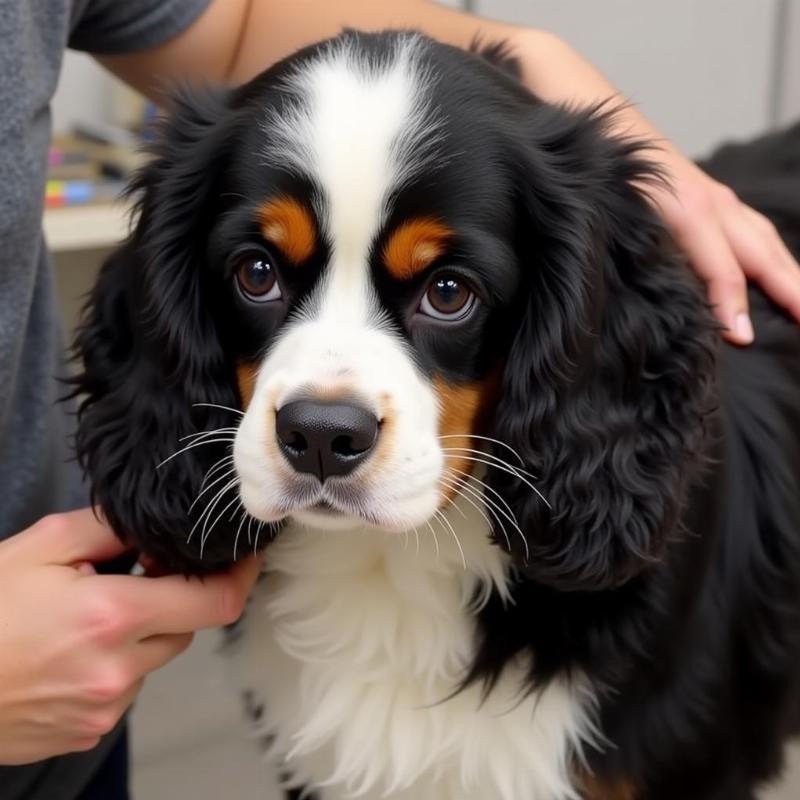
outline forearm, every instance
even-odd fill
[[[239,51],[230,71],[229,78],[235,82],[244,80],[300,47],[337,34],[346,27],[369,31],[390,28],[409,28],[421,31],[444,42],[465,48],[478,33],[494,38],[510,38],[520,30],[514,26],[481,18],[424,0],[336,0],[293,0],[289,3],[272,0],[251,0],[248,19]]]
[[[124,80],[155,99],[162,100],[165,90],[177,81],[196,83],[241,83],[301,47],[337,34],[346,26],[368,31],[392,28],[413,28],[450,44],[466,47],[478,33],[487,38],[516,40],[524,32],[525,42],[520,41],[519,56],[527,59],[521,48],[535,47],[540,34],[544,42],[552,39],[546,34],[482,18],[423,0],[292,0],[215,0],[201,17],[184,33],[160,46],[144,52],[100,57],[100,62]]]

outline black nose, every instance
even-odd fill
[[[277,412],[276,419],[277,440],[282,451],[296,471],[311,473],[323,481],[329,477],[347,475],[368,457],[377,440],[379,425],[378,419],[369,411],[361,406],[338,402],[300,400],[287,404]]]

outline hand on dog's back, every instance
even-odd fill
[[[0,595],[15,602],[0,601],[0,764],[21,764],[72,751],[91,749],[117,722],[133,700],[147,674],[173,659],[189,646],[194,631],[236,621],[260,569],[255,557],[241,562],[231,571],[201,581],[174,575],[155,578],[96,574],[91,564],[117,557],[127,549],[89,508],[75,512],[47,517],[0,545]]]

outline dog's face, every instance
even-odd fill
[[[221,190],[232,199],[214,221],[209,240],[208,267],[216,277],[246,413],[235,436],[234,459],[243,505],[258,520],[277,521],[290,514],[310,524],[326,527],[364,523],[390,530],[408,530],[425,523],[450,496],[470,466],[467,458],[489,410],[513,329],[511,310],[521,279],[514,246],[514,206],[510,177],[498,174],[503,142],[500,128],[475,130],[464,99],[453,100],[425,62],[421,39],[407,35],[374,50],[346,40],[297,60],[259,93],[254,129],[233,151],[230,173]]]
[[[708,326],[700,298],[633,182],[650,174],[635,145],[606,138],[603,118],[544,106],[498,69],[479,58],[407,33],[367,36],[351,33],[294,55],[242,89],[177,109],[152,164],[139,179],[144,192],[138,226],[127,246],[105,267],[78,344],[86,369],[79,386],[87,393],[78,445],[101,501],[117,530],[167,561],[190,570],[219,567],[233,559],[234,532],[247,517],[274,524],[290,516],[324,529],[360,524],[387,531],[405,531],[427,523],[453,496],[476,462],[487,464],[487,485],[523,532],[515,543],[494,535],[535,577],[572,588],[627,580],[668,533],[682,498],[683,469],[696,445],[710,366]],[[210,433],[156,472],[190,428],[191,414]]]

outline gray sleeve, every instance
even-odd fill
[[[188,28],[210,4],[211,0],[73,0],[72,27],[68,43],[69,48],[82,50],[95,54],[115,54],[147,49],[165,42]]]

